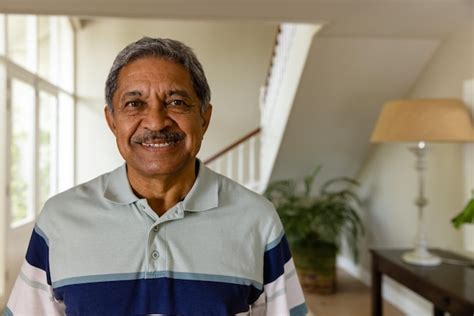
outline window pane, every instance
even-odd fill
[[[39,145],[38,168],[38,205],[37,210],[41,210],[41,209],[46,201],[52,194],[56,192],[57,183],[56,178],[56,157],[57,152],[56,148],[57,140],[56,142],[57,133],[56,129],[57,115],[57,101],[56,97],[48,93],[41,91],[40,93],[39,122]]]
[[[0,14],[0,55],[5,55],[5,16],[4,14]]]
[[[24,67],[33,72],[37,71],[36,70],[37,36],[36,32],[37,28],[37,20],[35,16],[27,15],[7,15],[8,45],[8,56],[16,63]]]
[[[58,192],[66,190],[73,186],[74,182],[74,101],[72,97],[66,94],[62,93],[59,96],[59,104],[58,113],[59,117],[58,136]]]
[[[61,62],[59,66],[59,85],[64,89],[69,92],[73,92],[74,86],[74,43],[74,33],[70,22],[67,17],[58,18],[59,34],[59,50],[60,58],[59,58]]]
[[[33,217],[33,183],[34,179],[33,175],[34,139],[34,121],[35,95],[33,87],[16,79],[12,79],[11,96],[11,121],[12,131],[10,149],[10,200],[11,218],[12,224]]]
[[[8,154],[4,154],[8,152],[5,141],[7,132],[5,126],[8,126],[6,107],[6,85],[6,65],[0,60],[0,154],[0,177],[0,190],[4,192],[7,184],[4,174],[4,168],[7,164]],[[6,262],[4,254],[5,254],[5,241],[7,224],[4,210],[8,209],[6,202],[7,195],[1,194],[0,197],[0,239],[0,297],[5,297],[5,266]]]
[[[51,31],[52,26],[51,22],[51,18],[47,16],[40,16],[38,19],[38,40],[39,58],[38,71],[39,75],[48,80],[53,80],[52,65],[52,54],[51,50],[52,46]]]

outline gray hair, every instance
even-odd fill
[[[206,109],[210,101],[211,93],[204,71],[201,64],[198,60],[192,49],[181,42],[170,39],[143,37],[143,38],[125,47],[116,57],[109,72],[106,82],[105,93],[105,97],[107,105],[110,111],[113,112],[113,107],[112,100],[118,86],[118,77],[121,69],[128,64],[138,59],[152,56],[166,59],[181,65],[189,72],[195,92],[199,99],[202,113]]]

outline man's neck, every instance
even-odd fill
[[[178,173],[170,175],[162,175],[150,177],[141,174],[132,169],[127,167],[127,175],[133,191],[138,197],[146,199],[150,207],[160,216],[177,203],[182,200],[191,189],[196,179],[197,175],[198,162],[196,159],[196,162],[186,167]]]

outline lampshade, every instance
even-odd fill
[[[386,103],[383,108],[371,137],[371,142],[416,142],[420,141],[437,142],[474,142],[474,129],[470,112],[462,101],[454,99],[416,99],[411,100],[399,100]]]

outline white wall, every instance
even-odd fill
[[[362,190],[366,203],[367,247],[411,247],[414,239],[416,220],[416,208],[413,201],[417,193],[417,180],[414,168],[414,157],[407,149],[407,144],[383,144],[374,146],[372,153],[360,172],[359,179],[363,186]],[[434,144],[429,154],[426,178],[427,182],[426,193],[429,200],[425,217],[427,228],[428,241],[431,246],[462,252],[462,232],[454,229],[449,221],[467,203],[464,185],[466,177],[474,177],[465,173],[464,166],[464,144]],[[452,97],[462,99],[463,81],[474,77],[474,23],[467,23],[444,41],[420,76],[406,98],[433,98]],[[392,293],[401,297],[408,295],[421,304],[421,311],[427,312],[429,305],[413,297],[401,288],[397,288]],[[367,252],[361,264],[368,269],[369,261]],[[409,314],[414,314],[412,310],[407,310],[407,306],[397,306]]]
[[[144,36],[167,37],[180,40],[192,47],[203,65],[212,91],[213,116],[199,156],[204,159],[208,157],[240,137],[259,126],[259,116],[258,103],[260,86],[264,83],[272,51],[277,24],[260,23],[168,21],[121,19],[110,19],[91,20],[77,35],[77,91],[79,98],[77,106],[77,183],[83,182],[120,164],[122,160],[116,149],[113,135],[109,132],[103,117],[104,84],[109,69],[117,53],[127,44]]]

